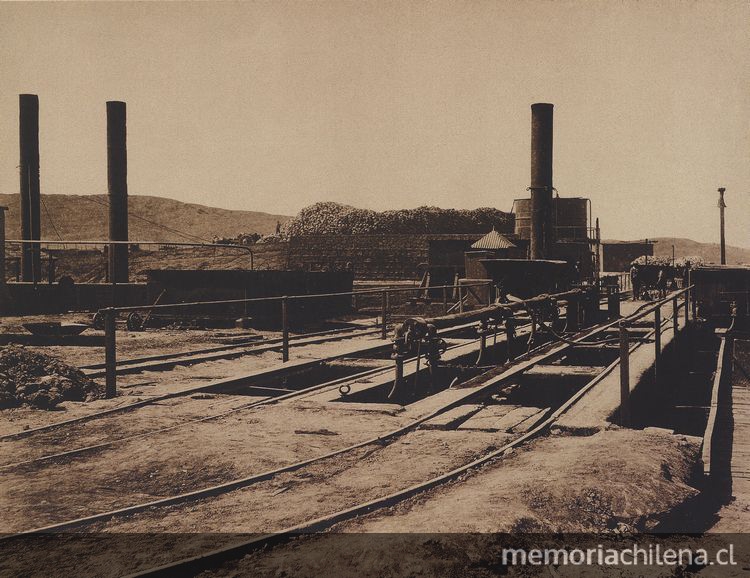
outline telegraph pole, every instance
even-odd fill
[[[720,210],[720,261],[721,265],[726,265],[726,257],[725,234],[725,211],[726,205],[724,201],[724,193],[726,189],[723,187],[718,188],[719,198],[718,206]]]

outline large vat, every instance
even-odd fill
[[[588,236],[588,211],[589,199],[577,197],[569,198],[558,197],[553,199],[552,210],[553,226],[556,240],[585,240]],[[515,211],[515,234],[522,239],[529,239],[531,228],[531,209],[530,198],[515,199],[514,205]]]

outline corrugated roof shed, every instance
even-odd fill
[[[471,245],[471,249],[495,250],[514,248],[516,247],[511,241],[504,236],[493,229],[492,231]]]

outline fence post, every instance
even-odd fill
[[[697,317],[697,302],[695,293],[693,293],[691,297],[691,313],[693,321],[694,323]]]
[[[286,363],[289,359],[289,330],[288,307],[288,297],[284,296],[281,301],[282,307],[282,340],[283,344],[282,353],[282,361]]]
[[[443,313],[444,315],[448,313],[448,304],[447,287],[443,286],[442,292],[443,304]]]
[[[654,335],[655,349],[654,372],[654,383],[658,385],[659,364],[661,349],[661,305],[658,305],[654,311]]]
[[[382,293],[381,314],[382,318],[381,337],[383,340],[387,339],[387,320],[388,298],[388,293],[384,290]]]
[[[624,427],[630,427],[631,423],[630,406],[629,396],[630,392],[629,357],[629,338],[626,323],[622,321],[619,323],[620,335],[620,423]]]
[[[459,312],[462,313],[464,312],[464,298],[463,289],[462,285],[458,284],[458,296],[459,308]]]
[[[672,301],[673,307],[673,324],[674,338],[676,342],[677,337],[679,326],[679,311],[677,297],[675,296]]]
[[[106,308],[104,312],[105,348],[105,397],[108,399],[114,398],[117,392],[116,375],[116,311],[111,308]]]
[[[608,319],[616,319],[620,317],[620,291],[619,287],[609,286],[608,289],[607,299],[608,315]]]
[[[689,321],[689,305],[690,291],[688,288],[685,293],[685,300],[684,304],[685,310],[685,327],[687,328]]]
[[[578,332],[580,327],[579,324],[579,303],[577,297],[570,297],[567,302],[566,307],[566,332]]]
[[[488,324],[486,319],[482,319],[480,325],[480,350],[479,355],[476,362],[476,365],[480,365],[484,360],[486,352],[486,341]]]
[[[515,330],[515,322],[513,317],[508,317],[505,321],[506,345],[507,361],[512,361],[514,358],[513,350],[514,346]]]

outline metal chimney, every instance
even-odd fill
[[[21,236],[22,240],[40,240],[41,236],[40,217],[40,172],[39,149],[39,103],[37,95],[29,94],[20,94],[19,98],[20,190],[20,206]],[[23,243],[21,253],[21,280],[27,282],[39,282],[41,278],[40,244]]]
[[[110,101],[106,103],[107,116],[107,154],[109,209],[109,241],[128,241],[127,157],[126,140],[126,103],[117,101]],[[118,244],[109,248],[109,278],[112,283],[128,283],[128,244]]]
[[[531,174],[530,199],[531,224],[530,245],[530,259],[547,259],[550,255],[553,241],[552,212],[553,184],[552,177],[553,155],[553,105],[546,103],[536,103],[531,106],[532,119],[531,126]]]

